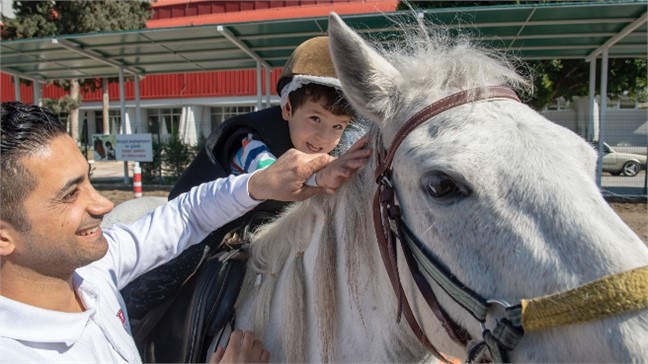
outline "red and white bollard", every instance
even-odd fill
[[[136,162],[133,169],[133,190],[134,198],[137,198],[142,197],[142,182],[141,169],[138,162]]]

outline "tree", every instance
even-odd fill
[[[548,104],[553,103],[557,98],[562,97],[568,100],[576,96],[587,96],[589,92],[589,63],[584,60],[571,59],[557,60],[529,60],[525,62],[532,73],[534,86],[534,94],[526,102],[531,106],[539,110]],[[607,96],[613,99],[623,96],[627,96],[636,101],[646,101],[647,97],[648,78],[646,71],[648,63],[646,58],[627,59],[611,58],[608,63],[609,77],[608,76]],[[557,0],[517,1],[422,1],[400,2],[398,9],[446,8],[476,6],[508,5],[526,3],[558,3],[566,1]],[[600,75],[600,62],[597,62],[597,75]]]
[[[534,80],[534,91],[533,99],[529,100],[529,105],[539,109],[561,97],[569,100],[576,96],[587,96],[589,92],[589,64],[583,60],[569,59],[567,60],[536,60],[527,62],[535,75]],[[607,95],[614,100],[622,96],[628,96],[635,101],[645,101],[646,97],[647,78],[646,74],[647,64],[646,59],[626,59],[610,58],[608,62],[609,78],[608,76]],[[600,75],[601,62],[597,62],[596,76]]]
[[[14,18],[1,17],[4,25],[2,32],[2,39],[30,38],[71,34],[76,34],[122,30],[141,29],[146,27],[146,22],[152,15],[152,9],[149,1],[129,0],[78,0],[60,1],[56,0],[38,1],[25,1],[13,0]],[[96,90],[102,86],[101,80],[95,79],[73,79],[54,82],[69,92],[71,97],[80,105],[79,95],[81,90]],[[78,107],[70,111],[70,128],[73,139],[78,140]]]

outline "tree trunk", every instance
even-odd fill
[[[109,113],[109,98],[108,81],[105,77],[102,81],[102,106],[103,124],[102,126],[103,134],[111,134],[110,126]]]
[[[70,132],[71,136],[75,142],[79,143],[79,111],[78,107],[69,111],[69,115],[70,125]],[[74,100],[78,102],[79,98],[80,91],[80,87],[78,79],[70,79],[70,97]]]

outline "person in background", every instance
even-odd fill
[[[89,166],[74,140],[66,133],[64,125],[48,109],[10,101],[1,105],[0,216],[0,339],[0,362],[141,362],[140,356],[132,336],[124,301],[119,290],[137,277],[177,256],[186,248],[201,241],[212,231],[245,213],[264,200],[299,201],[323,192],[323,188],[307,187],[304,181],[335,159],[325,154],[305,154],[293,149],[285,153],[273,164],[254,173],[216,179],[199,185],[169,201],[130,225],[118,224],[104,230],[100,226],[103,216],[113,209],[113,204],[97,192],[90,182]],[[361,149],[338,165],[332,174],[342,182],[366,163],[370,151]],[[244,335],[237,348],[222,351],[222,360],[236,359],[236,353],[255,347]],[[211,358],[217,360],[220,350]]]
[[[106,155],[106,159],[109,160],[116,160],[116,153],[114,148],[113,147],[111,142],[110,141],[106,141],[105,143]]]

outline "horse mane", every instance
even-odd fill
[[[306,324],[305,298],[307,285],[303,263],[304,252],[309,248],[317,249],[314,279],[317,283],[311,287],[316,297],[314,301],[320,336],[324,350],[329,356],[322,361],[328,361],[332,356],[335,339],[336,292],[340,289],[336,285],[338,254],[342,254],[346,259],[347,277],[345,286],[357,304],[362,281],[354,268],[360,266],[360,260],[372,259],[364,252],[373,230],[365,228],[365,224],[356,224],[366,218],[366,201],[370,200],[373,189],[365,183],[373,172],[375,163],[372,157],[369,164],[332,195],[322,194],[305,201],[294,203],[272,221],[259,227],[252,235],[251,254],[239,304],[251,296],[255,296],[253,330],[262,336],[270,319],[270,312],[276,280],[283,269],[287,269],[287,293],[281,300],[282,310],[290,312],[283,323],[284,333],[290,333],[291,344],[285,346],[287,361],[305,361],[304,344]],[[376,141],[377,129],[372,128],[369,132],[375,136],[371,139]],[[377,266],[371,262],[370,267]]]

